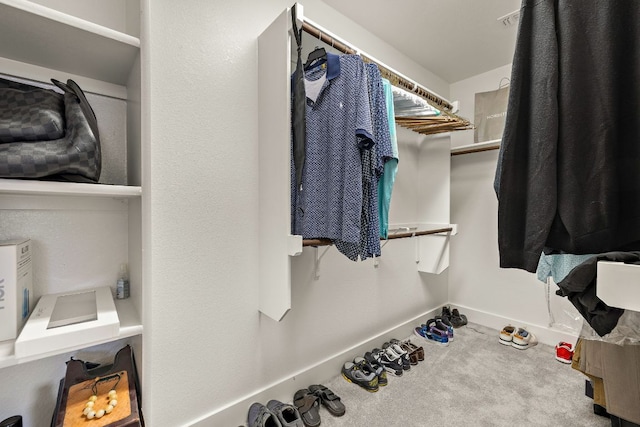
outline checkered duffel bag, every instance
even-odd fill
[[[10,80],[0,79],[0,177],[7,178],[56,179],[68,181],[83,181],[98,182],[101,170],[101,155],[99,135],[96,117],[81,88],[72,80],[68,80],[66,84],[52,78],[52,82],[62,90],[63,94]]]

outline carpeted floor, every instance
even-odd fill
[[[320,411],[322,427],[431,426],[559,426],[568,427],[611,426],[610,420],[593,414],[593,401],[585,395],[585,376],[570,367],[555,360],[555,348],[541,344],[526,350],[518,350],[498,343],[498,331],[475,325],[468,325],[455,331],[455,341],[444,347],[421,341],[413,335],[410,340],[425,349],[425,360],[404,373],[402,377],[389,376],[389,384],[373,394],[347,381],[339,375],[324,384],[340,397],[348,410],[343,417],[334,417],[323,407]]]

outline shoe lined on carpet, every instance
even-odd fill
[[[384,350],[378,348],[374,348],[371,353],[376,361],[385,368],[386,371],[396,376],[403,376],[404,369],[401,360],[392,356]]]
[[[321,384],[311,385],[308,388],[309,391],[320,398],[321,403],[332,415],[337,416],[343,416],[346,411],[345,405],[341,402],[341,398],[335,394],[332,390]]]
[[[453,309],[449,318],[450,322],[452,323],[453,327],[458,328],[467,325],[468,321],[466,316],[464,314],[460,314],[458,309]]]
[[[260,403],[256,402],[251,405],[249,409],[248,416],[248,427],[283,427],[279,420],[276,414],[273,413],[269,408],[264,405]]]
[[[305,427],[303,421],[299,412],[296,407],[290,404],[281,402],[277,400],[270,400],[266,405],[269,410],[276,415],[282,427]]]
[[[537,345],[538,341],[534,334],[530,333],[530,332],[523,328],[518,328],[517,332],[513,334],[512,344],[511,342],[512,347],[522,350],[525,350],[536,345]]]
[[[448,341],[451,342],[454,340],[454,329],[452,325],[448,322],[449,324],[445,323],[443,318],[439,316],[436,316],[434,320],[435,320],[435,325],[439,330],[446,331],[447,333]]]
[[[404,371],[410,370],[411,366],[410,359],[408,353],[404,350],[398,345],[390,342],[385,342],[383,345],[383,349],[393,358],[399,360],[402,365]]]
[[[571,364],[574,352],[573,353],[573,348],[572,344],[565,342],[559,342],[555,348],[556,353],[555,357],[559,362],[567,364]]]
[[[342,371],[342,375],[346,380],[355,384],[370,392],[377,392],[379,388],[378,382],[378,378],[375,372],[369,372],[362,369],[360,365],[357,365],[351,362],[346,362],[343,366]]]
[[[507,326],[506,326],[500,331],[499,336],[499,342],[504,345],[511,346],[513,339],[513,337],[517,330],[514,326],[509,325]]]
[[[388,380],[386,371],[384,367],[376,361],[371,352],[366,352],[364,357],[357,357],[353,360],[354,364],[359,365],[365,363],[369,365],[371,370],[375,372],[378,379],[378,385],[382,387],[388,385]]]
[[[319,411],[320,399],[307,389],[300,389],[294,394],[293,403],[297,409],[301,417],[303,422],[306,427],[316,427],[320,425],[321,421]]]
[[[400,346],[400,348],[406,352],[409,359],[410,365],[417,365],[419,360],[418,359],[418,349],[416,346],[412,346],[407,342],[402,342],[396,339],[391,339],[389,343]]]
[[[442,331],[435,327],[435,321],[432,319],[426,323],[419,326],[414,329],[414,334],[417,336],[422,338],[428,342],[439,345],[444,346],[448,346],[449,343],[447,333],[446,331]]]

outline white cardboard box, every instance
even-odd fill
[[[30,313],[33,304],[31,301],[33,293],[32,288],[32,247],[30,239],[17,239],[0,242],[0,341],[16,339]]]
[[[120,324],[110,286],[100,288],[45,295],[40,298],[36,306],[15,343],[15,357],[22,358],[37,355],[41,355],[70,348],[80,348],[113,339],[119,336]]]

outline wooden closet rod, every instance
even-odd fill
[[[393,234],[389,235],[387,239],[380,238],[381,241],[396,239],[407,238],[418,236],[428,235],[441,233],[446,232],[452,232],[454,228],[448,227],[445,228],[435,229],[429,230],[410,232],[406,232]],[[308,246],[329,246],[333,244],[332,240],[326,239],[303,239],[303,247]]]
[[[395,71],[385,66],[373,58],[366,55],[333,36],[327,34],[326,30],[322,30],[317,25],[312,23],[305,19],[302,24],[302,28],[305,32],[345,54],[359,54],[363,59],[363,61],[376,64],[380,70],[382,76],[389,80],[395,86],[400,87],[419,96],[424,99],[431,105],[439,110],[449,113],[453,110],[453,105],[448,101],[435,94],[411,80],[401,75]]]

